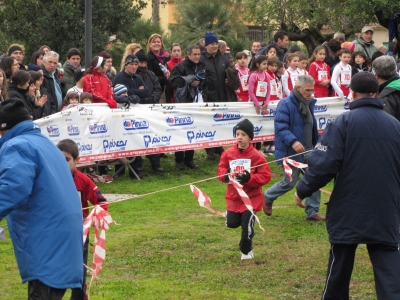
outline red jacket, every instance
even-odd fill
[[[73,175],[74,182],[77,190],[81,199],[83,219],[86,219],[89,214],[89,209],[84,209],[88,207],[88,202],[94,205],[101,204],[102,209],[108,210],[108,205],[107,201],[100,192],[98,188],[90,178],[75,168]]]
[[[92,94],[93,99],[93,103],[106,103],[112,108],[117,108],[117,103],[114,98],[110,82],[106,75],[95,70],[93,70],[93,74],[88,74],[83,77],[83,91]]]
[[[171,72],[177,63],[178,63],[184,60],[185,59],[181,57],[179,58],[175,58],[171,56],[171,59],[166,63],[169,71]]]
[[[264,156],[255,149],[250,142],[250,146],[241,152],[236,143],[234,146],[223,152],[219,163],[219,167],[217,173],[220,177],[218,178],[224,183],[224,175],[230,167],[229,161],[240,159],[251,159],[251,170],[250,172],[251,176],[249,181],[243,184],[243,189],[249,197],[255,211],[261,211],[263,202],[262,190],[262,186],[268,183],[271,179],[271,171]],[[231,184],[228,184],[225,197],[227,204],[227,210],[234,212],[241,213],[247,210],[247,209],[237,191]],[[258,167],[253,168],[254,166]]]

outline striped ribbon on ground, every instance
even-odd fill
[[[286,157],[283,160],[283,165],[285,173],[285,175],[287,175],[290,179],[290,183],[293,179],[292,178],[292,170],[289,164],[297,168],[307,168],[308,166],[308,164],[300,163],[294,160],[290,159]]]

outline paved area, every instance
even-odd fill
[[[137,195],[135,194],[103,194],[103,195],[107,200],[109,203],[122,201],[124,200],[131,199],[137,197]]]

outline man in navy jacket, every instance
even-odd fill
[[[297,205],[302,206],[301,200],[308,196],[335,178],[335,185],[327,209],[327,228],[331,245],[326,283],[322,299],[349,299],[349,286],[357,244],[366,244],[374,271],[377,299],[400,299],[400,265],[399,238],[400,210],[400,123],[393,117],[383,111],[383,102],[376,98],[380,86],[373,73],[359,72],[351,79],[352,100],[349,111],[342,114],[329,124],[311,154],[307,171],[298,184],[295,197]]]
[[[290,96],[280,101],[277,107],[274,121],[275,133],[275,157],[281,165],[283,157],[289,157],[296,161],[306,163],[311,151],[316,144],[318,139],[317,122],[313,112],[315,107],[316,99],[312,98],[315,82],[311,76],[308,75],[298,76],[295,89],[291,92]],[[299,178],[300,173],[300,169],[291,166],[292,172],[292,180],[285,174],[283,180],[275,184],[265,191],[263,209],[266,215],[271,215],[273,202],[282,195],[293,189]],[[318,190],[307,198],[305,205],[306,219],[310,221],[323,221],[326,219],[318,214],[320,205],[320,191]]]

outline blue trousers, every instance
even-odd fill
[[[290,181],[290,177],[285,174],[283,180],[275,184],[264,192],[264,195],[268,202],[273,203],[277,198],[293,189],[299,179],[300,169],[290,166],[292,170],[292,181]],[[318,213],[320,205],[321,192],[319,190],[314,192],[311,196],[305,199],[305,210],[307,218],[312,216]]]

